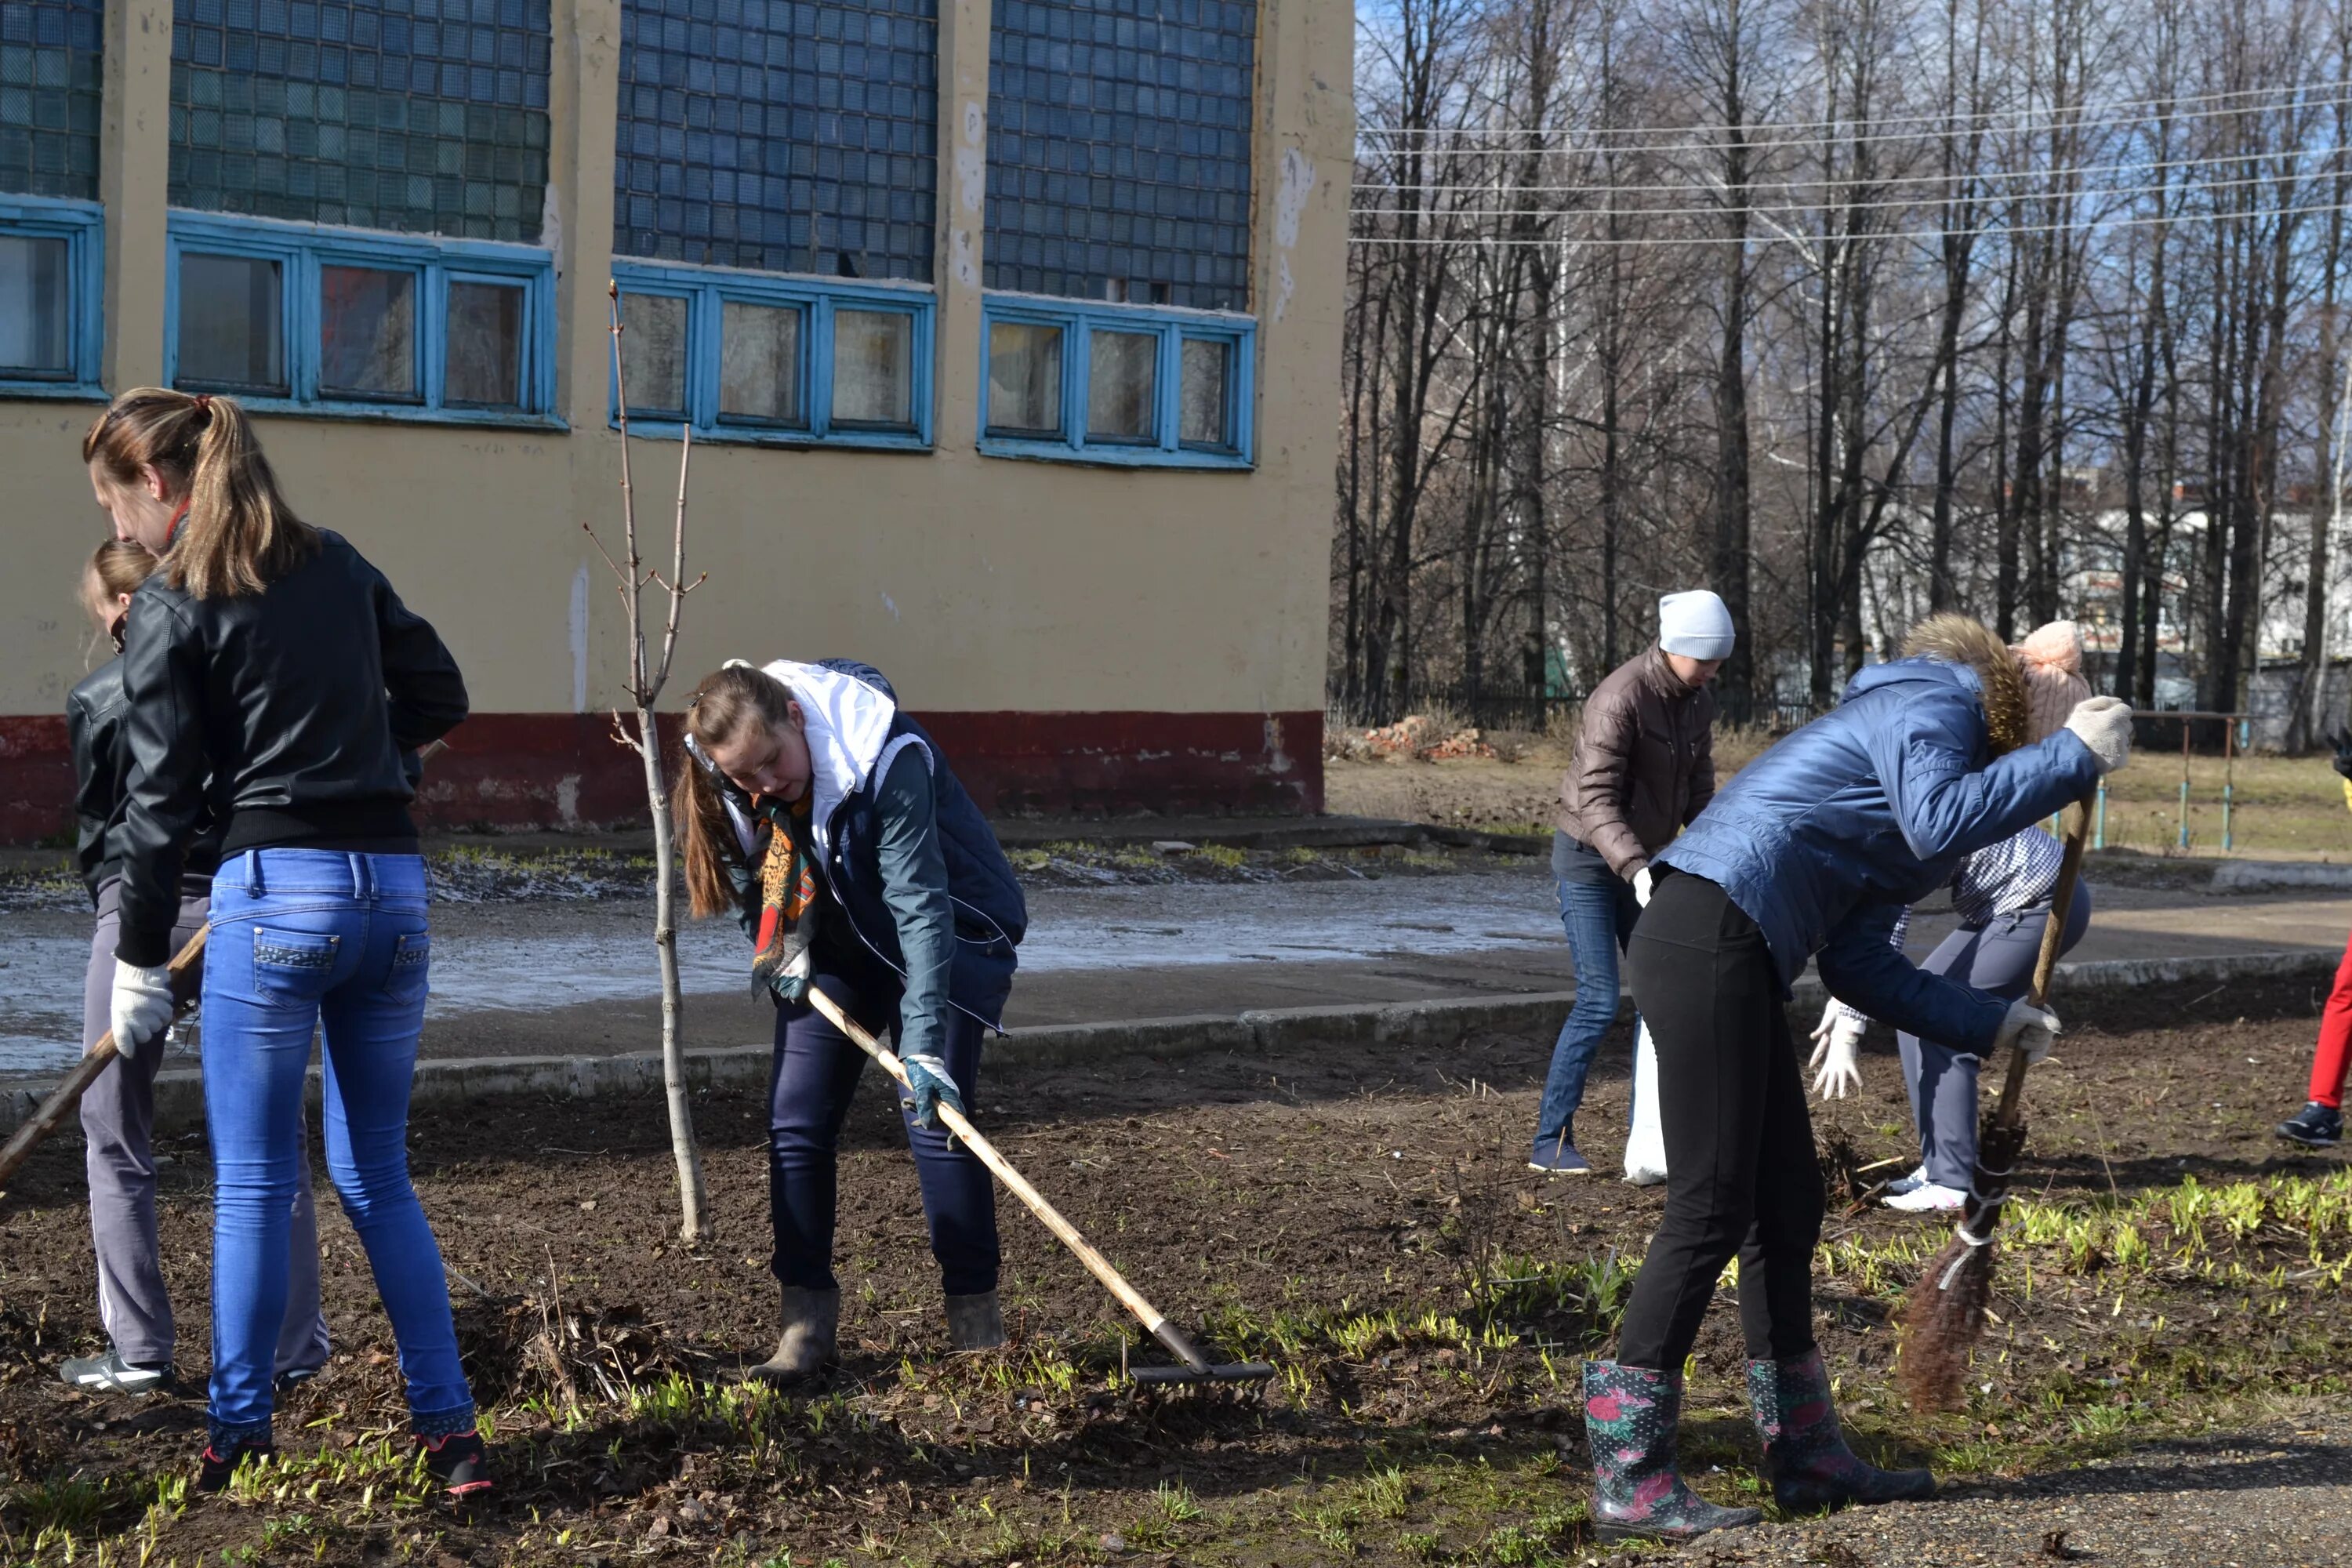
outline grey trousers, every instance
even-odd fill
[[[160,1036],[131,1055],[119,1058],[87,1091],[80,1104],[101,1321],[116,1352],[126,1362],[142,1365],[169,1364],[174,1350],[173,1318],[162,1270],[155,1210],[156,1176],[152,1149],[153,1083],[168,1047]],[[306,1134],[289,1237],[290,1289],[277,1347],[276,1371],[314,1371],[325,1363],[330,1343],[320,1304],[319,1259]],[[82,1041],[86,1049],[110,1028],[111,994],[120,919],[118,881],[101,885],[85,989]],[[175,952],[206,919],[208,889],[192,879],[172,939]]]
[[[1979,1127],[1978,1057],[1903,1032],[1897,1042],[1928,1181],[1965,1192],[1971,1186]],[[2001,917],[1982,927],[1961,927],[1948,936],[1919,967],[2010,1000],[2024,996],[2030,989],[2049,910],[2046,900],[2015,915]],[[2071,950],[2082,938],[2092,914],[2089,886],[2078,882],[2063,939],[2062,952]]]

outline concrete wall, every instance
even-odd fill
[[[667,708],[722,658],[856,656],[886,669],[985,802],[1000,810],[1318,809],[1327,576],[1350,148],[1352,13],[1335,0],[1260,0],[1254,306],[1257,321],[1256,468],[1247,473],[1109,468],[982,457],[976,450],[989,4],[941,0],[936,447],[924,455],[698,446],[689,489],[688,570],[711,578],[689,601]],[[446,824],[601,821],[642,811],[640,778],[600,717],[622,693],[625,626],[614,579],[581,525],[617,542],[619,440],[607,427],[606,310],[619,27],[618,0],[559,0],[554,8],[549,241],[557,256],[562,433],[288,417],[260,420],[268,454],[303,515],[348,534],[444,634],[467,671],[476,712],[436,770],[426,805]],[[0,400],[0,458],[14,557],[0,594],[0,837],[22,840],[58,827],[68,779],[58,712],[94,655],[71,593],[79,563],[104,531],[77,452],[97,405]],[[168,2],[120,0],[109,8],[106,163],[108,387],[152,384],[162,365]],[[630,447],[642,522],[665,551],[680,447],[638,440]]]

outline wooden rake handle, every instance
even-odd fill
[[[2045,1005],[2063,942],[2085,847],[2094,803],[2088,796],[2071,807],[2063,845],[2063,859],[2032,977],[2029,1000],[2036,1006]],[[1995,1126],[2013,1126],[2022,1112],[2021,1097],[2028,1064],[2021,1046],[2011,1046],[2005,1079],[1993,1121]]]
[[[987,1140],[961,1110],[942,1101],[936,1110],[940,1120],[1159,1341],[1196,1373],[1209,1374],[1213,1365],[1191,1339],[1155,1309]],[[900,1087],[911,1089],[905,1068],[896,1055],[850,1017],[829,995],[812,985],[807,994],[812,1006],[882,1067]]]
[[[74,1112],[82,1096],[120,1053],[110,1029],[96,1042],[63,1080],[0,1147],[0,1184],[10,1179],[29,1156],[32,1151]],[[200,973],[210,928],[208,923],[198,930],[170,963],[168,971],[173,991],[175,1017],[187,1010],[196,999],[189,978]]]

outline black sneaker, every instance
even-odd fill
[[[236,1472],[245,1464],[266,1465],[275,1459],[274,1444],[268,1438],[251,1438],[208,1446],[204,1451],[195,1489],[200,1493],[214,1494],[227,1489]]]
[[[2342,1134],[2342,1119],[2339,1110],[2314,1101],[2309,1103],[2294,1117],[2275,1126],[2274,1133],[2281,1138],[2313,1147],[2330,1147],[2339,1143]]]
[[[319,1367],[289,1368],[275,1373],[273,1386],[276,1394],[282,1396],[316,1379],[323,1369]]]
[[[67,1384],[86,1393],[136,1397],[175,1392],[176,1381],[172,1364],[146,1365],[127,1363],[111,1347],[103,1355],[68,1359],[61,1364],[60,1376]]]
[[[453,1496],[467,1497],[485,1492],[493,1486],[487,1447],[478,1432],[463,1432],[434,1437],[417,1436],[416,1441],[423,1451],[427,1472]]]

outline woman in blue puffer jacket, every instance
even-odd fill
[[[1724,1266],[1738,1255],[1748,1389],[1778,1500],[1790,1510],[1929,1495],[1931,1476],[1868,1468],[1843,1443],[1811,1325],[1811,1269],[1824,1200],[1786,1005],[1794,978],[1814,956],[1832,992],[1896,1026],[1986,1056],[2014,1040],[2038,1060],[2057,1028],[2053,1016],[1918,970],[1887,942],[1897,912],[1950,879],[1960,859],[2080,798],[2129,754],[2130,709],[2113,697],[2082,702],[2058,734],[2029,746],[2024,683],[2008,647],[1976,621],[1939,615],[1914,630],[1901,659],[1862,671],[1839,707],[1743,768],[1674,845],[1653,860],[1659,876],[1629,947],[1630,987],[1655,1041],[1668,1175],[1667,1205],[1628,1304],[1617,1361],[1585,1364],[1586,1413],[1599,1495],[1592,1514],[1601,1534],[1679,1539],[1756,1521],[1757,1510],[1717,1508],[1690,1491],[1675,1462],[1681,1373]]]

